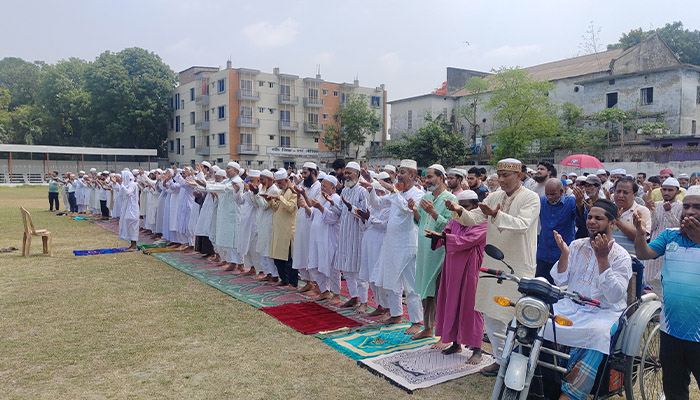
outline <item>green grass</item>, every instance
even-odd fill
[[[194,279],[155,259],[139,253],[74,257],[71,250],[124,246],[114,234],[85,221],[76,221],[47,212],[46,187],[0,188],[0,247],[21,247],[22,225],[19,207],[23,206],[31,212],[37,229],[48,229],[53,233],[54,258],[41,255],[41,241],[34,238],[31,258],[25,259],[17,251],[0,255],[0,397],[12,399],[142,398],[243,399],[353,399],[488,398],[493,381],[477,375],[420,391],[411,396],[364,369],[315,338],[299,334],[266,314]]]

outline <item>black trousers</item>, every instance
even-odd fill
[[[287,260],[282,260],[274,259],[282,285],[290,284],[295,287],[299,286],[298,285],[298,271],[292,268],[293,262],[291,254],[291,242],[290,246]]]
[[[103,218],[109,218],[109,211],[106,200],[100,200],[100,204],[101,212]]]
[[[55,205],[55,209],[56,211],[60,211],[59,198],[59,193],[57,192],[49,192],[48,194],[48,198],[50,207],[50,211],[53,211],[54,207],[54,203]]]
[[[73,213],[77,213],[78,211],[77,200],[76,202],[75,192],[70,192],[69,195],[70,212]]]
[[[554,284],[553,279],[550,273],[552,267],[553,267],[554,263],[549,263],[541,259],[536,259],[536,272],[535,277],[544,277],[550,284]]]
[[[692,373],[695,378],[696,382],[700,382],[700,342],[693,342],[680,339],[660,331],[660,360],[662,367],[662,380],[664,393],[667,400],[688,400],[689,396],[690,374]]]
[[[212,244],[208,236],[195,236],[195,251],[208,255],[213,255],[215,252]]]

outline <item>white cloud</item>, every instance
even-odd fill
[[[491,50],[486,53],[486,57],[505,58],[516,58],[534,54],[541,52],[542,48],[538,45],[530,45],[516,46],[506,45]]]
[[[297,35],[299,23],[290,18],[288,18],[276,26],[268,21],[263,21],[255,24],[249,25],[243,28],[243,33],[248,40],[255,46],[268,48],[275,47],[279,47],[291,43]]]
[[[382,55],[379,59],[379,64],[382,69],[386,72],[390,73],[394,73],[399,71],[401,67],[401,62],[397,53],[392,52]]]

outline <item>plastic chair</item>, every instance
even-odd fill
[[[43,253],[52,257],[53,255],[51,231],[46,230],[36,230],[33,223],[30,213],[22,207],[21,208],[24,226],[23,245],[22,253],[24,257],[29,257],[32,238],[34,236],[39,236],[42,238],[43,246]]]

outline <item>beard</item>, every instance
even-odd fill
[[[353,188],[356,184],[357,182],[354,180],[346,180],[344,184],[346,188]]]
[[[536,175],[532,178],[538,183],[542,183],[546,181],[547,177],[546,176],[542,176]]]
[[[597,232],[593,233],[589,233],[589,236],[590,240],[594,240],[600,235],[604,234],[606,232]]]
[[[303,183],[305,187],[309,188],[313,185],[314,181],[314,177],[309,172],[309,175],[305,178],[304,179]]]
[[[438,188],[438,185],[435,185],[431,186],[426,186],[427,191],[432,192]]]

